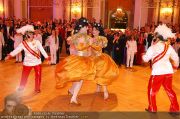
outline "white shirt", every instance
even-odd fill
[[[137,43],[134,39],[133,41],[129,40],[131,41],[127,41],[126,45],[127,49],[127,52],[135,52],[133,53],[137,52]]]
[[[155,75],[171,74],[174,73],[173,70],[172,63],[171,65],[170,58],[173,60],[174,64],[174,66],[178,67],[179,63],[179,58],[177,54],[173,48],[171,47],[173,46],[169,46],[169,47],[164,57],[158,61],[154,64],[152,66],[152,73],[150,74]],[[147,61],[151,60],[164,51],[164,46],[165,44],[161,42],[156,43],[158,44],[153,45],[150,47],[149,48],[146,53],[143,57],[143,59],[145,62],[149,62]]]
[[[16,48],[23,40],[23,36],[21,35],[15,35],[13,39],[13,37],[10,38],[14,41],[14,48]]]
[[[39,40],[42,45],[42,35],[38,34],[36,35],[34,35],[34,39],[37,40]]]
[[[4,47],[5,42],[4,41],[4,37],[2,32],[0,32],[0,45],[2,46],[3,45]]]
[[[41,64],[41,58],[38,59],[38,58],[33,55],[24,47],[23,43],[20,43],[20,44],[15,50],[10,53],[11,56],[15,56],[16,55],[23,50],[24,50],[25,54],[25,56],[24,60],[23,65],[28,66],[35,66]],[[31,42],[27,42],[28,46],[33,50],[38,53],[39,53],[39,51],[42,53],[45,58],[48,58],[48,56],[44,49],[43,48],[41,44],[38,40],[34,40]]]
[[[51,35],[50,37],[49,35],[48,41],[51,49],[52,48],[56,48],[56,51],[58,49],[59,45],[59,38],[57,36],[57,42],[55,44],[55,37]]]

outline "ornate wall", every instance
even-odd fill
[[[107,8],[106,7],[107,11],[106,12],[108,13],[105,13],[109,15],[107,16],[106,17],[106,24],[107,22],[109,27],[109,21],[110,23],[109,17],[110,19],[110,14],[116,10],[118,9],[116,8],[120,8],[124,10],[128,13],[128,21],[129,19],[128,24],[129,27],[133,27],[134,15],[135,0],[106,0],[106,4]]]
[[[179,16],[180,18],[179,12],[180,0],[138,0],[136,1],[141,1],[141,5],[140,5],[135,8],[142,8],[137,12],[140,12],[140,17],[137,17],[137,20],[141,22],[140,23],[138,26],[144,26],[146,24],[156,23],[156,24],[161,21],[161,22],[165,23],[180,24],[180,22],[179,18],[180,20]],[[170,8],[170,11],[172,12],[167,13],[167,11],[164,13],[162,12],[163,8]]]
[[[49,20],[53,19],[53,13],[52,15],[53,11],[53,1],[51,0],[29,0],[29,18],[33,20]]]
[[[41,20],[42,19],[64,19],[69,20],[75,18],[79,18],[82,16],[89,18],[87,19],[91,19],[95,18],[97,21],[102,20],[102,21],[105,25],[107,28],[109,26],[109,22],[110,14],[118,8],[122,8],[124,10],[128,13],[128,24],[131,28],[135,28],[143,26],[146,24],[150,24],[153,22],[158,23],[156,22],[161,21],[167,23],[180,24],[180,6],[180,0],[4,0],[0,0],[0,16],[3,17],[11,17],[16,16],[16,18],[29,18]],[[173,13],[173,15],[169,15],[169,16],[160,13],[161,8],[160,10],[159,8],[166,7],[166,6],[170,6],[170,7],[174,6]],[[78,14],[76,10],[76,12],[72,12],[75,3],[79,3],[77,4],[76,4],[81,10]],[[173,4],[173,1],[175,1],[175,4]],[[3,7],[4,11],[3,13],[2,9]],[[161,1],[161,5],[160,6],[160,1]]]

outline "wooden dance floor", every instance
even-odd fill
[[[42,78],[41,93],[37,94],[34,93],[34,70],[32,70],[30,75],[28,81],[23,97],[23,101],[25,105],[29,106],[33,111],[115,111],[142,112],[146,108],[148,103],[147,100],[147,87],[150,74],[150,70],[149,66],[135,66],[133,71],[127,70],[123,66],[119,68],[120,72],[120,75],[118,79],[114,81],[114,83],[108,87],[110,94],[110,98],[107,102],[103,100],[103,93],[98,93],[100,94],[95,93],[96,87],[96,83],[89,81],[85,81],[80,92],[79,96],[79,100],[83,105],[79,107],[73,106],[69,104],[70,96],[68,96],[67,91],[71,84],[69,84],[65,87],[61,89],[55,89],[55,80],[54,75],[55,65],[51,66],[46,64],[42,64]],[[11,93],[15,92],[18,85],[21,77],[22,67],[22,63],[16,64],[14,59],[4,62],[0,62],[0,83],[1,87],[0,94],[1,92],[0,101],[0,110],[3,110],[4,97]],[[168,97],[162,87],[157,96],[157,101],[158,111],[168,111],[170,103]],[[180,104],[180,69],[174,74],[173,87],[177,95],[178,100]]]

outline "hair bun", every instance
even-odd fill
[[[84,27],[84,26],[88,26],[89,23],[87,19],[83,17],[79,19],[76,23],[74,31],[74,34],[78,33],[80,29]]]

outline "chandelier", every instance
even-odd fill
[[[122,18],[125,14],[121,8],[117,8],[116,12],[113,14],[112,13],[112,17],[113,17],[117,20],[122,20]]]
[[[81,13],[81,2],[76,0],[76,1],[73,2],[71,6],[71,11],[75,16],[75,17],[79,16],[77,15]]]

